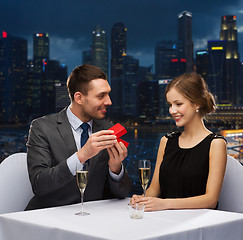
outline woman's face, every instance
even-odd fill
[[[186,98],[173,87],[167,92],[166,97],[169,107],[169,113],[171,114],[175,121],[177,126],[180,127],[184,126],[191,122],[195,117],[195,116],[199,114],[199,113],[196,112],[196,109],[198,109],[197,105],[193,104],[191,101]]]

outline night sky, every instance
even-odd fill
[[[177,15],[182,11],[186,10],[192,13],[192,26],[194,46],[194,50],[205,49],[208,40],[215,40],[219,39],[221,16],[226,15],[236,15],[238,32],[239,48],[241,59],[243,61],[243,0],[170,0],[95,0],[44,0],[40,1],[32,0],[0,0],[0,31],[5,31],[14,36],[22,37],[28,40],[28,57],[32,60],[33,33],[42,32],[49,33],[50,43],[50,59],[57,60],[67,65],[69,73],[76,65],[82,64],[82,51],[90,48],[92,41],[92,31],[96,25],[101,25],[107,33],[109,48],[110,46],[110,34],[112,26],[116,22],[123,22],[127,28],[127,54],[131,55],[140,60],[140,65],[145,66],[149,66],[154,63],[154,48],[157,41],[164,40],[177,40]]]

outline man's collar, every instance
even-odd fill
[[[80,126],[83,122],[74,114],[72,112],[70,108],[70,105],[69,105],[66,112],[67,113],[67,117],[73,129],[76,131]],[[90,125],[91,129],[91,133],[92,132],[93,120],[92,118],[89,122],[86,122]]]

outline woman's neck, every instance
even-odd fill
[[[201,119],[198,119],[185,126],[184,125],[183,137],[189,137],[187,138],[197,137],[195,138],[202,136],[208,135],[210,132],[205,126],[203,120],[203,118],[199,118]]]

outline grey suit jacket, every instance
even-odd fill
[[[27,159],[29,175],[33,191],[35,195],[27,205],[26,210],[57,206],[71,204],[80,202],[80,194],[75,177],[71,174],[66,161],[68,157],[75,153],[77,149],[69,121],[67,117],[66,108],[59,113],[42,117],[32,121],[30,128],[29,136],[27,144]],[[89,174],[88,182],[84,196],[84,201],[88,201],[106,199],[115,197],[120,198],[126,197],[130,189],[130,182],[126,169],[124,175],[120,182],[116,182],[110,177],[108,164],[109,156],[105,149],[90,159]],[[93,133],[103,129],[108,129],[112,124],[104,120],[93,120]]]

